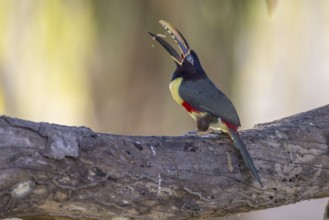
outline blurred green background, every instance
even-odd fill
[[[118,0],[0,0],[0,113],[15,117],[36,121],[45,121],[65,125],[87,126],[98,132],[140,135],[180,135],[195,128],[195,122],[171,98],[168,86],[175,65],[163,48],[151,39],[147,32],[165,33],[158,23],[158,19],[164,19],[174,24],[185,36],[194,50],[198,53],[204,68],[212,80],[231,98],[239,113],[243,128],[249,128],[258,123],[266,122],[328,104],[329,82],[329,0],[293,0],[289,1],[261,0],[211,0],[195,1],[189,0],[173,1],[140,0],[136,1]],[[241,215],[238,219],[321,219],[326,200],[318,200],[314,202],[305,202],[298,205]],[[236,215],[225,219],[236,219]]]

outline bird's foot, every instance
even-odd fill
[[[214,137],[218,137],[217,138],[221,135],[222,132],[219,130],[212,130],[209,132],[209,136],[210,135]]]
[[[205,132],[202,133],[204,134],[200,134],[201,137],[208,138],[219,138],[221,133],[221,131],[217,130],[213,130],[211,129]]]
[[[193,131],[188,131],[188,132],[184,134],[184,136],[193,137],[197,137],[199,132],[198,130],[191,130]]]
[[[220,136],[221,132],[216,130],[204,131],[206,132],[197,130],[191,130],[193,131],[189,131],[183,136],[195,137],[212,138],[218,138]]]

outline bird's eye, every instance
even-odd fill
[[[190,55],[189,54],[186,58],[186,60],[192,64],[193,66],[194,64],[194,60],[192,56]]]

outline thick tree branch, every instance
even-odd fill
[[[284,205],[304,200],[329,196],[329,105],[311,111],[270,123],[258,125],[253,129],[241,132],[241,136],[246,144],[262,179],[264,187],[260,187],[251,175],[226,135],[218,137],[152,137],[124,136],[96,133],[85,127],[69,127],[45,123],[37,123],[0,116],[0,217],[18,217],[35,216],[35,219],[62,217],[84,219],[109,219],[116,216],[134,217],[144,219],[191,219],[208,218]]]

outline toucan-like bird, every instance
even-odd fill
[[[172,37],[178,45],[181,52],[180,54],[168,43],[163,39],[165,35],[149,33],[153,38],[153,39],[158,41],[169,53],[176,64],[176,69],[172,77],[169,87],[173,98],[179,105],[183,106],[194,120],[196,120],[198,131],[206,131],[210,128],[214,130],[219,130],[229,134],[234,144],[241,154],[246,164],[257,181],[262,185],[260,178],[252,160],[245,146],[238,133],[238,128],[241,127],[239,118],[235,108],[232,103],[214,84],[207,76],[201,65],[197,55],[189,46],[182,34],[168,22],[161,20],[159,22]]]

